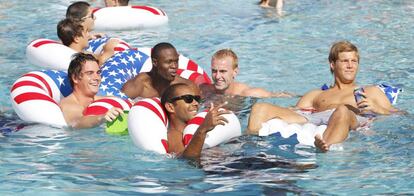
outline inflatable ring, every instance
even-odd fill
[[[128,128],[130,136],[136,146],[145,150],[153,151],[162,154],[168,153],[168,149],[167,132],[168,120],[167,116],[161,105],[159,98],[148,98],[137,102],[131,109],[129,112],[128,121]],[[220,125],[214,129],[207,133],[206,139],[203,148],[207,148],[215,146],[225,142],[230,139],[241,135],[241,129],[239,119],[233,114],[228,114],[225,116],[229,122],[225,126]],[[183,140],[185,145],[189,143],[192,136],[204,119],[206,112],[202,112],[191,119],[184,131],[185,134]]]
[[[68,67],[71,60],[72,55],[76,53],[76,51],[64,45],[57,41],[48,39],[36,39],[31,42],[26,48],[26,56],[29,61],[30,62],[36,65],[48,68],[66,71]],[[89,46],[86,51],[98,54],[102,51],[103,45],[111,38],[105,37],[89,41]],[[117,52],[132,48],[124,41],[118,39],[121,42],[113,49]]]
[[[66,72],[54,70],[46,70],[42,71],[36,71],[30,72],[17,79],[11,88],[11,97],[13,109],[21,119],[25,121],[39,123],[61,128],[67,126],[67,124],[58,103],[60,102],[61,98],[69,95],[72,91]],[[114,97],[101,99],[94,102],[84,110],[84,115],[98,115],[105,114],[107,110],[113,107],[118,107],[124,110],[129,110],[131,104],[127,101]]]
[[[168,17],[165,12],[160,9],[154,7],[148,6],[121,6],[119,7],[115,7],[95,8],[92,13],[96,16],[95,25],[95,30],[128,30],[148,28],[157,27],[168,23]]]

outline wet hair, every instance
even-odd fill
[[[152,51],[151,56],[152,60],[158,60],[160,55],[160,52],[163,50],[168,49],[172,49],[176,50],[174,46],[171,44],[166,42],[162,42],[157,44],[152,48]]]
[[[118,0],[118,1],[121,7],[122,6],[127,6],[129,2],[129,0]]]
[[[330,51],[328,59],[330,63],[333,63],[337,61],[339,57],[339,53],[346,52],[355,52],[359,63],[360,58],[359,54],[358,49],[355,45],[348,41],[344,40],[345,41],[339,41],[334,43],[331,48]],[[333,71],[331,68],[331,73],[333,73]]]
[[[68,73],[68,76],[71,86],[74,87],[74,84],[72,76],[74,76],[74,78],[80,78],[81,73],[83,65],[88,61],[93,61],[97,63],[98,63],[98,60],[91,54],[81,53],[75,53],[72,57],[72,59],[69,65],[67,73]]]
[[[166,111],[165,106],[165,104],[171,100],[172,98],[176,96],[176,94],[177,90],[183,87],[191,87],[187,84],[183,83],[178,83],[170,86],[164,91],[161,97],[161,104],[164,110]]]
[[[90,5],[88,2],[82,1],[78,1],[73,3],[67,8],[66,14],[66,18],[71,18],[69,19],[81,21],[83,17],[87,16],[87,15],[89,11]]]
[[[76,37],[82,37],[83,35],[83,27],[80,23],[73,20],[67,18],[60,21],[57,26],[57,34],[59,38],[65,46],[68,46],[73,43]]]
[[[238,58],[236,54],[229,48],[227,49],[222,49],[218,51],[212,56],[212,60],[217,59],[222,59],[226,57],[231,57],[233,60],[233,69],[237,68],[238,66]]]

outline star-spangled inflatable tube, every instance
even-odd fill
[[[95,30],[136,30],[156,27],[164,25],[168,23],[168,17],[166,13],[162,10],[158,8],[149,6],[121,6],[117,7],[113,7],[97,8],[93,9],[93,13],[96,17],[95,22]]]
[[[167,133],[168,119],[166,113],[162,107],[159,98],[148,98],[139,101],[133,106],[129,112],[128,119],[128,128],[130,136],[136,146],[142,149],[164,154],[169,152],[168,149]],[[241,127],[238,119],[234,113],[223,115],[229,122],[224,125],[218,125],[212,130],[208,132],[204,143],[203,148],[210,148],[226,142],[233,138],[241,135]],[[183,144],[188,146],[192,136],[204,120],[204,118],[207,112],[203,111],[196,115],[193,119],[189,121],[184,131],[183,138]]]
[[[25,74],[16,80],[10,89],[12,105],[14,110],[21,119],[25,121],[44,124],[59,128],[66,127],[67,125],[62,112],[58,104],[62,98],[68,96],[72,91],[66,72],[54,70],[47,70],[43,71],[35,71]],[[95,101],[86,108],[83,115],[101,115],[106,113],[111,107],[117,107],[125,110],[129,110],[132,104],[128,101],[115,97],[111,97],[98,100]]]

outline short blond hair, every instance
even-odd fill
[[[218,50],[212,57],[212,60],[217,59],[222,59],[226,57],[231,57],[233,60],[233,69],[237,68],[238,66],[238,58],[236,54],[229,48],[225,49]]]
[[[345,41],[339,41],[334,43],[331,48],[330,51],[328,59],[330,63],[334,63],[339,57],[339,53],[346,52],[355,52],[359,63],[360,58],[359,54],[358,49],[355,45],[348,41],[344,40]],[[331,68],[331,73],[333,73],[333,71]]]

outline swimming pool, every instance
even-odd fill
[[[111,136],[104,133],[102,128],[78,131],[68,131],[37,125],[30,125],[19,131],[0,138],[0,195],[62,194],[125,195],[153,193],[162,194],[242,194],[246,195],[291,193],[310,194],[414,194],[413,171],[414,156],[413,115],[412,102],[414,94],[414,60],[412,56],[414,39],[414,2],[369,0],[329,1],[286,0],[285,5],[285,17],[279,18],[270,10],[259,8],[254,0],[244,2],[233,0],[191,1],[142,0],[138,3],[163,8],[169,16],[169,25],[155,30],[149,30],[108,33],[122,38],[136,46],[151,46],[161,41],[170,41],[184,55],[194,60],[208,70],[211,55],[217,50],[223,48],[231,48],[239,55],[241,70],[238,80],[275,91],[284,90],[300,94],[332,81],[327,62],[328,51],[332,42],[342,39],[350,40],[359,47],[361,55],[361,66],[358,78],[360,85],[386,82],[403,87],[405,91],[400,98],[397,107],[407,111],[407,115],[380,118],[374,125],[371,131],[353,132],[343,146],[344,150],[318,154],[311,148],[292,146],[290,140],[276,140],[271,137],[263,138],[251,136],[243,136],[228,144],[207,151],[203,159],[204,169],[195,168],[180,160],[175,160],[140,150],[135,147],[128,136]],[[9,98],[9,89],[16,78],[29,71],[42,69],[28,63],[24,54],[26,45],[32,40],[42,37],[56,39],[56,24],[63,16],[69,1],[57,0],[35,1],[30,4],[18,3],[0,3],[0,104],[2,111],[2,120],[9,124],[17,123]],[[294,104],[298,99],[268,99],[261,100],[285,106]],[[241,118],[244,129],[247,121],[245,116]]]

